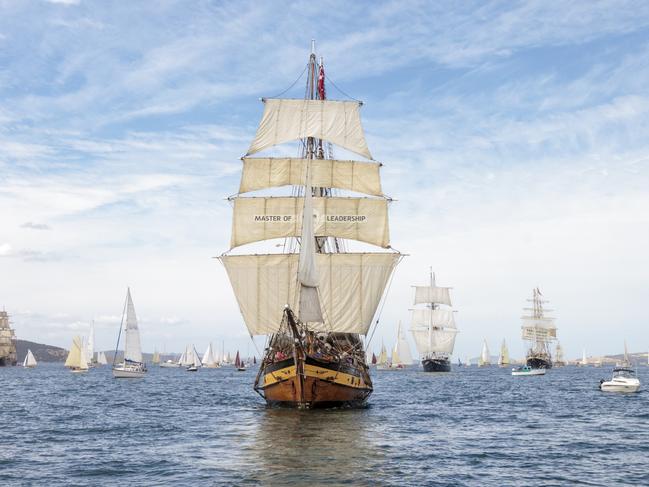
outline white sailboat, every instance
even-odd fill
[[[71,371],[76,373],[81,372],[88,372],[88,364],[85,355],[85,349],[81,337],[75,335],[68,356],[64,365],[70,369]]]
[[[409,345],[405,334],[402,328],[401,321],[399,321],[397,329],[397,338],[392,355],[392,367],[404,368],[412,365],[413,361]]]
[[[192,372],[196,372],[202,365],[199,355],[193,344],[187,348],[186,353],[186,363],[188,366],[186,370]]]
[[[97,363],[99,365],[107,365],[107,359],[105,353],[102,351],[98,352]]]
[[[587,366],[588,364],[585,348],[584,348],[582,352],[582,359],[579,364],[581,366]]]
[[[156,348],[153,354],[152,360],[152,364],[155,365],[159,365],[160,363],[160,355]]]
[[[555,357],[554,366],[558,367],[566,365],[563,350],[561,345],[558,341],[557,343],[555,353]]]
[[[23,363],[23,367],[28,368],[32,368],[36,367],[37,363],[37,362],[33,354],[29,348],[28,350]]]
[[[207,349],[204,354],[201,362],[202,362],[203,366],[207,368],[218,368],[219,366],[218,360],[215,356],[213,347],[211,342],[210,342]]]
[[[113,365],[113,376],[116,378],[139,378],[143,377],[147,371],[146,366],[143,361],[141,348],[139,331],[137,319],[129,288],[127,291],[125,306],[120,327]],[[115,365],[115,361],[124,323],[124,313],[126,316],[126,322],[123,329],[124,333],[124,361],[120,364]]]
[[[379,356],[378,355],[376,366],[377,370],[384,370],[388,368],[389,367],[388,363],[388,359],[387,350],[383,342],[382,341],[381,350]]]
[[[478,366],[480,367],[487,366],[491,365],[489,349],[485,338],[483,345],[481,355],[479,359]]]
[[[509,354],[505,339],[503,339],[500,352],[498,363],[499,366],[506,366],[510,364],[510,361]]]
[[[86,344],[86,357],[90,367],[96,362],[94,358],[94,342],[95,336],[94,323],[94,319],[90,325],[89,335]]]
[[[430,274],[430,285],[424,286],[415,286],[415,294],[414,305],[425,304],[426,308],[412,309],[412,325],[411,330],[425,372],[451,372],[451,366],[450,359],[453,352],[456,336],[458,332],[454,317],[449,290],[452,288],[436,286],[435,277],[431,267]]]

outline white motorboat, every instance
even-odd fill
[[[174,362],[173,360],[168,360],[164,362],[161,362],[159,366],[163,368],[177,368],[181,366],[178,362]]]
[[[529,366],[525,365],[524,366],[513,368],[511,374],[513,376],[532,376],[545,375],[547,369],[541,368],[533,368]]]
[[[637,392],[640,387],[640,382],[636,375],[635,370],[629,367],[615,367],[613,370],[613,376],[611,380],[607,381],[603,379],[600,380],[599,388],[603,391],[614,392]]]

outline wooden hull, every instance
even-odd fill
[[[293,357],[267,365],[260,371],[255,388],[265,399],[269,405],[279,405],[304,409],[323,407],[358,407],[363,405],[373,390],[367,369],[340,363],[323,361],[307,356],[306,359],[297,358],[297,365]],[[297,373],[303,369],[303,373]]]

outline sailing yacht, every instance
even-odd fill
[[[85,355],[86,351],[80,336],[74,336],[71,348],[64,365],[69,368],[72,373],[88,372],[88,363]]]
[[[238,371],[244,371],[246,370],[246,366],[244,361],[240,359],[240,355],[238,350],[237,349],[234,365]]]
[[[563,350],[561,345],[557,340],[557,343],[555,351],[555,358],[553,366],[558,367],[565,366],[566,364],[565,362]]]
[[[160,355],[156,348],[154,351],[152,358],[152,364],[155,365],[159,365],[160,363]]]
[[[324,61],[317,62],[314,43],[307,67],[306,99],[263,99],[264,112],[256,135],[243,159],[243,171],[238,194],[230,198],[233,206],[232,236],[229,251],[220,257],[231,283],[250,336],[268,335],[268,344],[253,387],[270,404],[281,404],[301,408],[363,404],[373,389],[363,343],[393,271],[402,256],[390,247],[388,217],[388,199],[383,193],[380,182],[380,163],[374,161],[368,149],[360,119],[360,103],[356,101],[333,101],[326,98]],[[283,238],[282,253],[234,255],[233,249],[250,243]],[[273,146],[297,139],[299,143],[299,158],[252,156]],[[292,185],[291,196],[251,197],[242,194]],[[367,162],[334,159],[333,144],[366,158]],[[351,252],[346,238],[383,248],[382,252]],[[367,197],[352,196],[347,193],[364,193]]]
[[[580,362],[577,364],[580,366],[587,366],[588,364],[585,348],[582,351],[582,358]]]
[[[90,326],[88,337],[86,344],[87,349],[86,356],[89,366],[92,367],[97,363],[94,357],[94,343],[95,335],[94,324],[94,320],[92,320]]]
[[[202,360],[203,367],[210,368],[218,368],[219,364],[217,359],[214,353],[212,343],[210,342],[207,349],[204,354]]]
[[[97,362],[98,365],[107,365],[108,362],[107,361],[105,353],[102,351],[101,351],[98,353]]]
[[[449,372],[451,368],[450,358],[453,352],[456,336],[458,332],[455,322],[449,292],[451,288],[436,286],[434,272],[430,269],[430,286],[415,286],[415,294],[414,305],[425,304],[425,309],[412,309],[412,324],[411,331],[415,340],[416,347],[422,360],[422,365],[425,372]]]
[[[503,339],[501,346],[500,353],[498,361],[498,365],[502,367],[507,366],[511,363],[510,362],[509,354],[505,339]]]
[[[523,308],[529,313],[522,317],[523,323],[521,327],[522,331],[522,337],[528,348],[526,359],[526,364],[534,369],[543,368],[548,369],[552,368],[552,362],[550,350],[550,342],[556,340],[556,327],[554,323],[554,318],[545,316],[545,312],[550,310],[544,309],[544,304],[549,301],[542,299],[542,295],[538,287],[533,290],[533,298],[527,300],[532,303],[532,308]]]
[[[485,366],[489,366],[491,365],[490,354],[486,339],[483,341],[483,345],[482,350],[478,363],[478,366],[481,367]]]
[[[115,378],[143,378],[147,370],[142,357],[138,324],[133,302],[131,297],[130,288],[128,288],[117,342],[113,362],[112,373]],[[122,333],[124,331],[124,361],[119,364],[115,363]]]
[[[29,348],[28,350],[23,363],[23,367],[28,368],[32,368],[36,367],[37,363],[37,362],[33,354]]]

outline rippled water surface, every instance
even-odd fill
[[[71,374],[59,364],[44,364],[34,369],[0,368],[0,438],[0,485],[242,485],[649,485],[649,393],[628,394],[602,393],[596,388],[600,377],[610,377],[610,368],[555,368],[543,377],[510,377],[508,369],[464,367],[447,374],[426,374],[415,369],[404,372],[373,372],[375,390],[366,409],[305,411],[266,408],[261,398],[252,391],[253,371],[240,372],[227,368],[188,373],[180,369],[153,368],[143,380],[114,380],[108,367],[96,368],[85,374]],[[638,370],[643,387],[649,387],[649,368]]]

